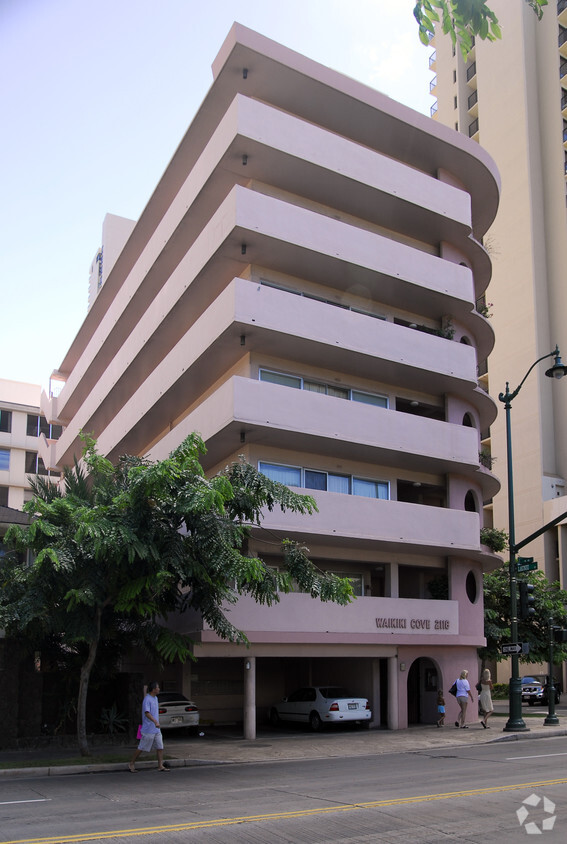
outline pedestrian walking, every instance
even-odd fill
[[[489,728],[487,721],[489,717],[493,714],[494,709],[491,696],[493,685],[491,678],[491,673],[489,669],[484,669],[480,683],[481,689],[479,703],[484,716],[481,720],[481,723],[484,729]]]
[[[138,747],[129,764],[129,772],[136,773],[135,763],[141,753],[156,750],[159,772],[169,772],[169,768],[165,767],[163,763],[163,740],[159,722],[159,707],[158,696],[160,689],[158,682],[152,681],[148,686],[148,690],[142,704],[142,715],[141,736]]]
[[[466,713],[469,699],[474,702],[467,677],[468,677],[468,670],[462,670],[459,677],[456,681],[457,688],[456,699],[459,704],[460,710],[458,718],[455,722],[455,726],[465,729],[468,728],[465,722],[466,720]]]

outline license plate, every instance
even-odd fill
[[[183,720],[181,716],[171,717],[170,722],[172,724],[179,724],[183,722]]]
[[[358,704],[354,703],[348,703],[348,709],[350,710],[354,710],[358,709]]]

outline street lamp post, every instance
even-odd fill
[[[516,643],[518,638],[517,597],[516,585],[517,581],[517,573],[513,477],[511,427],[510,417],[511,403],[518,394],[527,378],[537,364],[550,357],[555,357],[554,365],[545,372],[546,376],[557,379],[562,378],[567,372],[567,367],[562,364],[559,348],[556,344],[555,350],[537,359],[528,370],[517,388],[511,392],[507,381],[505,392],[498,395],[499,400],[504,403],[506,424],[507,477],[508,485],[509,547],[510,616],[511,642]],[[511,655],[512,667],[509,690],[509,717],[503,731],[528,731],[522,716],[521,703],[521,681],[519,673],[519,655],[515,653]]]
[[[554,678],[554,659],[553,655],[554,635],[554,629],[553,618],[549,618],[548,626],[549,634],[549,654],[547,694],[548,694],[548,713],[544,721],[544,725],[556,726],[560,723],[555,711],[556,692]]]

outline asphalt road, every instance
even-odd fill
[[[148,769],[132,776],[128,771],[60,777],[3,780],[0,784],[0,844],[93,841],[111,840],[123,844],[136,841],[220,844],[373,844],[377,842],[423,844],[446,842],[516,842],[524,840],[532,823],[542,832],[544,820],[556,819],[553,830],[543,830],[543,843],[565,841],[567,810],[567,736],[531,741],[459,746],[388,754],[269,762],[204,764],[163,773]]]

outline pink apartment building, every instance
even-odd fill
[[[301,685],[337,683],[371,699],[374,725],[394,728],[434,720],[437,687],[447,689],[464,666],[476,680],[477,648],[483,644],[482,573],[501,561],[480,543],[483,506],[500,488],[497,479],[479,461],[481,433],[496,419],[496,404],[478,384],[476,367],[488,357],[494,341],[491,325],[474,307],[490,281],[491,265],[481,241],[497,210],[500,180],[493,161],[476,142],[235,23],[213,65],[214,83],[137,223],[109,218],[93,270],[97,281],[88,313],[55,377],[64,384],[58,396],[41,400],[48,419],[66,426],[61,438],[42,451],[46,465],[60,468],[80,452],[79,429],[94,432],[101,451],[112,459],[129,452],[163,459],[189,432],[200,431],[209,449],[203,465],[212,474],[242,454],[266,474],[314,495],[320,512],[310,517],[267,512],[262,528],[254,531],[251,551],[277,567],[280,537],[303,541],[320,567],[351,577],[358,598],[348,607],[323,604],[301,593],[283,595],[280,604],[268,609],[240,599],[229,618],[249,636],[250,648],[227,644],[201,624],[180,617],[177,626],[194,634],[196,663],[171,667],[159,675],[165,685],[197,699],[204,720],[243,720],[250,725],[267,717],[271,703]],[[134,654],[128,668],[149,671]],[[113,238],[108,261],[105,239]]]

